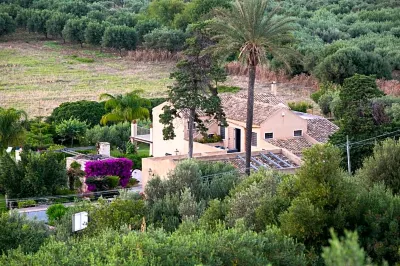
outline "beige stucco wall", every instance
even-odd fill
[[[184,119],[175,119],[174,124],[176,137],[172,140],[163,140],[163,136],[162,131],[164,126],[159,121],[159,115],[163,112],[162,108],[168,103],[164,103],[160,105],[153,108],[153,146],[152,144],[153,153],[152,153],[154,157],[158,157],[163,156],[167,153],[174,155],[176,154],[175,150],[178,150],[178,154],[184,154],[184,146],[185,144],[183,140],[184,138]]]
[[[261,130],[262,138],[264,138],[264,134],[268,132],[273,132],[274,136],[274,139],[283,139],[292,138],[294,135],[294,130],[302,130],[304,135],[307,131],[307,121],[299,117],[295,114],[288,110],[282,109],[284,110],[279,110],[272,115],[271,117],[261,124]],[[284,116],[281,114],[284,113]]]
[[[167,178],[169,172],[175,169],[176,165],[181,161],[187,159],[187,155],[180,155],[176,156],[169,156],[146,158],[142,159],[142,184],[144,189],[146,185],[151,178],[155,176],[159,176],[163,179]],[[219,152],[201,153],[194,154],[194,158],[203,161],[215,161],[227,159],[231,158],[235,158],[238,154],[237,153],[227,154],[222,154],[220,150]],[[299,165],[301,164],[301,160],[296,156],[288,151],[284,149],[279,149],[275,148],[266,151],[278,154],[281,153],[287,157],[292,161]],[[289,173],[294,173],[297,168],[287,168],[283,169],[276,169],[279,171]],[[260,154],[260,151],[252,151],[252,155],[256,156]],[[245,156],[245,153],[239,153],[243,156]],[[151,176],[149,170],[151,168]]]

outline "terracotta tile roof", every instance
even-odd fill
[[[307,134],[311,137],[319,142],[326,143],[328,140],[330,135],[331,135],[336,132],[339,128],[339,127],[327,119],[323,117],[306,113],[299,112],[293,111],[293,112],[301,118],[305,120],[307,120]]]
[[[294,138],[284,139],[270,139],[264,140],[271,144],[277,147],[286,149],[290,151],[294,154],[299,157],[301,157],[303,149],[311,147],[313,144],[303,137],[292,137]]]
[[[254,98],[254,109],[253,124],[259,125],[270,117],[274,113],[279,110],[284,109],[290,109],[284,103],[283,101],[269,93],[255,93]],[[243,93],[231,94],[221,94],[220,96],[223,108],[227,119],[231,119],[245,123],[247,115],[247,94],[242,92]]]
[[[320,118],[311,119],[307,120],[307,134],[319,142],[326,143],[331,135],[335,133],[339,128],[339,127],[328,120],[322,117]]]

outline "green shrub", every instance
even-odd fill
[[[0,264],[9,265],[56,265],[62,262],[67,265],[87,265],[89,261],[96,261],[103,265],[123,265],[128,263],[136,265],[174,265],[178,266],[189,265],[252,265],[256,266],[267,265],[294,265],[299,266],[306,265],[306,260],[304,246],[293,239],[283,235],[278,228],[271,228],[262,233],[256,233],[239,228],[226,229],[220,226],[213,232],[202,229],[193,228],[192,223],[186,223],[176,232],[169,234],[162,230],[155,230],[149,229],[145,232],[122,230],[111,230],[101,231],[99,227],[89,228],[94,223],[89,223],[87,230],[97,234],[93,237],[84,237],[80,241],[74,240],[63,242],[52,239],[41,248],[36,254],[24,254],[20,251],[15,251],[11,257],[0,257]],[[102,215],[105,222],[114,221],[111,209]],[[126,208],[127,217],[132,217],[133,212]],[[129,219],[124,223],[131,223]]]
[[[126,146],[126,154],[135,154],[137,153],[136,149],[135,144],[134,145],[131,141],[127,141]]]
[[[151,19],[149,20],[141,20],[136,24],[135,29],[136,30],[138,35],[138,39],[139,43],[142,43],[144,40],[144,36],[149,33],[155,29],[160,27],[161,25],[157,20]]]
[[[1,10],[0,13],[0,36],[11,33],[15,31],[16,25],[12,17],[5,13],[1,13]]]
[[[135,186],[139,183],[139,181],[133,178],[129,179],[129,181],[126,187],[124,188],[131,188]]]
[[[126,158],[132,161],[133,163],[133,168],[136,169],[142,169],[142,159],[145,158],[149,157],[148,155],[132,154],[120,154],[116,157],[121,158]]]
[[[54,224],[54,222],[60,219],[61,219],[62,215],[63,217],[67,211],[67,207],[66,207],[62,204],[54,204],[49,207],[46,212],[47,215],[49,220],[49,224]]]
[[[359,48],[351,47],[340,49],[335,53],[327,57],[316,67],[315,72],[316,75],[320,81],[330,81],[335,83],[342,84],[346,78],[351,77],[356,74],[371,75],[376,75],[377,78],[391,78],[391,65],[379,55],[371,52],[365,52]]]
[[[104,47],[113,48],[119,50],[121,56],[123,49],[128,51],[131,50],[135,50],[137,43],[138,39],[137,34],[134,28],[131,28],[127,26],[113,26],[106,28],[103,37],[102,44]]]
[[[36,252],[48,237],[50,232],[44,222],[34,220],[30,220],[24,215],[17,212],[19,211],[11,211],[11,212],[0,213],[0,254],[3,254],[12,249],[16,249],[20,247],[19,251],[25,253]],[[0,262],[0,265],[9,265],[9,258],[5,258],[6,262],[4,263]]]
[[[97,125],[92,128],[87,130],[85,134],[85,140],[88,145],[94,145],[99,142],[109,142],[112,147],[118,149],[122,152],[126,152],[126,145],[127,141],[130,137],[130,126],[131,126],[129,122],[123,122],[125,123],[120,123],[108,126],[103,126]]]
[[[81,121],[86,121],[89,126],[94,126],[99,124],[101,118],[106,112],[104,107],[104,103],[100,103],[95,101],[91,101],[81,100],[83,101],[70,102],[66,102],[55,108],[47,119],[48,122],[58,123],[63,120],[67,120],[73,117],[78,119]]]
[[[36,206],[36,201],[34,200],[26,200],[24,201],[19,201],[18,204],[18,208],[23,208],[32,207]]]
[[[306,102],[289,102],[288,105],[291,109],[291,110],[306,113],[307,111],[307,109],[312,108],[312,107],[313,106]]]
[[[213,134],[213,136],[212,137],[208,136],[205,136],[197,141],[200,143],[217,143],[222,141],[222,137],[219,135]]]
[[[183,49],[185,42],[186,37],[184,32],[180,30],[175,30],[164,28],[159,29],[155,29],[149,33],[144,36],[144,46],[149,49],[166,50],[173,52],[179,51]]]
[[[105,179],[105,181],[110,189],[114,189],[119,185],[119,181],[121,179],[117,176],[107,176],[103,179]]]
[[[218,93],[235,93],[240,91],[241,90],[240,87],[232,86],[218,86],[217,89]]]

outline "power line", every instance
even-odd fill
[[[398,130],[386,133],[370,138],[362,140],[355,142],[350,142],[350,146],[361,146],[358,144],[361,144],[368,141],[375,140],[379,138],[383,137],[396,133],[400,133],[400,129]],[[346,147],[347,143],[342,143],[335,146],[342,147]]]

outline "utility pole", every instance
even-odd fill
[[[348,171],[351,176],[351,169],[350,154],[350,144],[349,139],[347,134],[346,139],[347,140],[346,143],[347,158],[348,170]]]

